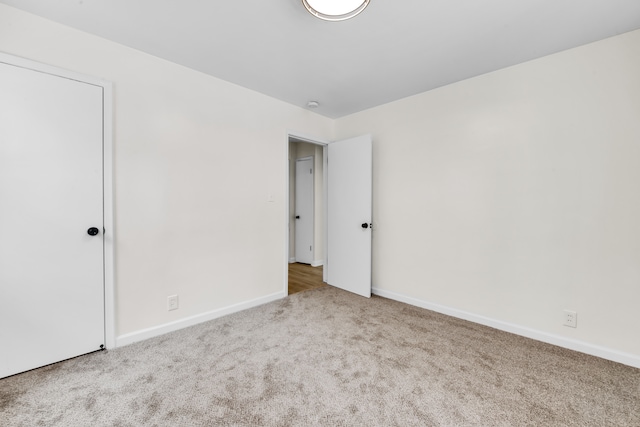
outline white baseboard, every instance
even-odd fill
[[[323,266],[324,262],[323,260],[314,260],[309,264],[313,267]],[[297,262],[295,257],[293,258],[289,258],[289,263],[295,263]]]
[[[189,317],[161,325],[122,335],[116,338],[116,347],[120,347],[168,333],[211,320],[230,314],[268,303],[286,297],[286,293],[284,291],[262,297],[218,309]]]
[[[556,335],[509,323],[449,307],[428,302],[404,295],[382,289],[372,288],[372,293],[376,295],[451,316],[522,336],[561,347],[598,357],[620,363],[640,369],[640,356],[615,350],[581,341]]]

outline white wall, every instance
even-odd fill
[[[0,51],[114,82],[116,267],[116,302],[117,334],[123,336],[254,300],[284,295],[285,271],[285,231],[284,226],[288,143],[287,131],[296,130],[330,139],[333,122],[316,114],[197,72],[0,4]],[[167,312],[165,299],[171,294],[179,294],[180,310]],[[266,202],[269,194],[274,196],[274,203]]]
[[[336,139],[372,132],[374,144],[374,216],[373,279],[375,288],[399,298],[437,305],[476,319],[484,318],[539,335],[571,340],[629,355],[640,364],[640,309],[640,98],[640,30],[495,72],[336,120]],[[578,312],[578,326],[575,330],[561,325],[563,308]]]

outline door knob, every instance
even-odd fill
[[[99,233],[99,229],[95,227],[92,227],[87,230],[87,234],[94,236],[98,234]]]
[[[360,226],[364,229],[365,229],[369,228],[369,224],[368,223],[364,223]]]
[[[298,215],[294,217],[296,218],[294,219],[300,219],[300,216]]]

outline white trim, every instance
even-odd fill
[[[104,227],[107,232],[103,237],[104,247],[104,276],[105,348],[112,348],[116,345],[115,332],[115,305],[114,242],[113,185],[113,90],[112,83],[98,78],[63,69],[16,56],[0,52],[0,62],[48,74],[97,86],[103,88],[103,215]]]
[[[288,130],[287,133],[287,149],[291,138],[300,142],[305,142],[317,145],[321,145],[325,146],[332,142],[331,141],[322,139],[311,135],[306,134],[301,132]]]
[[[114,177],[113,172],[113,90],[111,82],[103,82],[104,99],[103,158],[103,193],[104,227],[106,231],[103,237],[104,241],[105,321],[105,345],[107,349],[116,347],[115,314],[115,275],[114,271],[115,257],[114,199],[113,190]]]
[[[323,266],[324,264],[323,260],[313,260],[309,265],[312,267],[316,267]],[[295,257],[293,258],[289,258],[289,263],[294,263],[298,262]],[[300,263],[306,264],[308,263],[304,262],[304,261]]]
[[[291,153],[290,144],[290,133],[287,131],[286,138],[286,144],[284,144],[285,151],[284,159],[286,159],[286,163],[283,169],[285,172],[285,187],[284,192],[285,196],[284,201],[284,231],[285,235],[284,244],[284,254],[285,264],[284,268],[283,289],[282,291],[284,295],[288,295],[288,264],[291,259],[295,260],[295,256],[294,258],[290,258],[290,190],[290,172],[292,165]]]
[[[377,288],[372,288],[372,293],[376,295],[433,311],[494,328],[500,330],[572,350],[620,363],[633,367],[640,368],[640,356],[615,350],[586,342],[560,336],[518,325],[494,319],[449,307],[421,300],[401,294]]]
[[[324,145],[323,147],[323,255],[324,259],[323,261],[324,265],[323,272],[323,282],[327,283],[329,267],[328,248],[328,220],[327,222],[328,214],[328,149],[328,145]]]
[[[29,69],[35,71],[53,75],[64,78],[102,87],[106,84],[110,84],[110,82],[94,77],[63,69],[35,61],[12,55],[0,52],[0,62],[19,67]]]
[[[161,325],[129,333],[117,337],[115,346],[120,347],[169,333],[228,315],[284,298],[287,293],[279,292],[273,294],[218,309],[204,313],[199,314]]]

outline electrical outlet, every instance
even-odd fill
[[[167,296],[167,310],[170,311],[178,309],[178,295]]]
[[[564,310],[564,325],[569,327],[576,328],[577,326],[577,312],[568,310]]]

